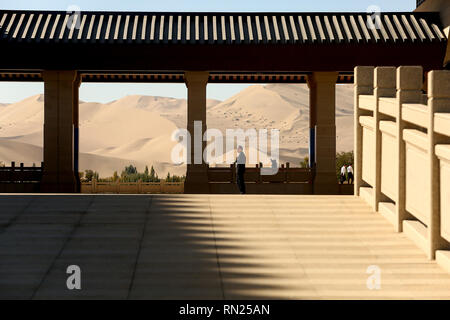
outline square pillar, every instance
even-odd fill
[[[404,103],[420,103],[422,94],[423,69],[419,66],[403,66],[397,68],[396,77],[397,92],[396,93],[396,138],[397,136],[396,145],[398,152],[398,162],[396,162],[398,179],[397,182],[397,198],[394,199],[396,206],[396,232],[403,232],[403,221],[407,219],[409,215],[406,210],[406,146],[403,138],[403,134],[406,124],[403,118],[403,109],[402,107]]]
[[[376,67],[374,74],[374,86],[375,108],[373,111],[375,147],[374,160],[374,171],[373,199],[372,208],[373,206],[374,211],[378,211],[379,203],[382,199],[381,185],[382,167],[382,133],[380,129],[380,121],[388,118],[382,115],[379,111],[380,98],[383,97],[395,98],[396,94],[396,67]],[[397,156],[395,154],[393,162],[395,163]]]
[[[197,71],[189,71],[185,73],[185,82],[188,90],[187,109],[187,129],[191,136],[190,143],[188,150],[190,161],[187,165],[187,169],[185,185],[184,189],[185,193],[209,193],[208,171],[208,167],[203,158],[203,152],[206,146],[206,142],[202,139],[207,128],[206,123],[206,89],[209,76],[209,72]]]
[[[428,77],[428,122],[427,135],[428,141],[429,175],[430,195],[429,204],[430,221],[427,229],[429,242],[427,250],[428,257],[435,260],[436,250],[449,249],[449,243],[443,237],[441,223],[441,210],[440,169],[440,165],[439,160],[435,152],[435,148],[437,144],[448,144],[448,137],[435,133],[434,125],[436,113],[450,113],[450,71],[443,70],[429,72]]]
[[[74,95],[78,90],[78,86],[76,85],[77,71],[43,71],[44,87],[44,165],[43,176],[41,184],[41,191],[46,192],[61,192],[68,193],[77,192],[77,180],[78,172],[75,172],[74,163],[75,154],[74,141],[74,115],[76,114],[78,119],[78,94]]]
[[[336,173],[336,133],[335,110],[335,91],[338,72],[313,72],[308,78],[308,83],[310,90],[310,108],[314,110],[316,123],[315,128],[315,156],[316,160],[315,167],[314,190],[314,194],[337,194],[339,189]]]
[[[368,66],[359,66],[354,68],[354,163],[354,192],[355,196],[360,196],[360,189],[363,185],[362,172],[362,154],[363,150],[362,139],[362,127],[359,121],[360,115],[366,115],[368,112],[359,108],[359,95],[372,95],[374,88],[374,67]]]

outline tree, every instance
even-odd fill
[[[124,174],[125,172],[125,175],[129,175],[136,174],[137,172],[137,171],[136,167],[131,164],[130,165],[125,167],[125,170],[121,173]]]
[[[114,171],[112,180],[114,181],[112,182],[115,182],[119,180],[118,174],[117,171]]]
[[[182,176],[172,175],[171,177],[170,172],[168,172],[165,180],[167,182],[181,182],[185,181],[185,177],[184,175]]]
[[[303,168],[309,168],[309,156],[305,156],[305,157],[300,163],[300,167]]]
[[[152,181],[154,181],[156,177],[157,180],[157,176],[155,171],[153,165],[151,166],[150,177]]]
[[[122,171],[120,179],[124,182],[137,182],[140,180],[143,182],[159,182],[159,179],[153,167],[151,167],[150,174],[149,173],[148,167],[147,165],[144,171],[145,172],[139,172],[134,165],[126,166],[124,170]],[[111,179],[116,179],[115,175],[114,177],[110,178]]]
[[[99,175],[98,172],[94,171],[89,169],[90,170],[85,170],[85,178],[87,182],[91,182],[93,179],[97,180],[99,179]]]

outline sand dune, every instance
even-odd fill
[[[142,169],[147,165],[153,165],[160,176],[166,175],[168,170],[172,173],[181,174],[185,172],[185,166],[173,166],[170,157],[175,142],[171,140],[171,133],[178,128],[186,128],[186,100],[162,97],[131,95],[105,104],[90,102],[80,102],[80,169],[95,169],[103,176],[111,175],[116,169],[119,173],[124,166],[131,163]],[[309,90],[305,84],[270,84],[251,86],[224,101],[209,99],[207,109],[207,128],[215,128],[223,131],[235,128],[250,129],[275,128],[280,129],[280,162],[289,161],[295,167],[308,152],[309,134]],[[43,126],[43,95],[36,95],[15,103],[0,105],[0,161],[33,162],[38,163],[42,162]],[[353,85],[338,85],[336,97],[337,149],[347,151],[353,149]]]
[[[31,166],[34,164],[39,167],[42,160],[42,147],[7,139],[0,138],[0,149],[1,161],[7,165],[9,165],[12,161],[16,161],[17,167],[21,161],[26,166]],[[106,157],[99,155],[84,153],[80,153],[79,157],[80,163],[80,171],[83,171],[87,169],[95,169],[102,176],[110,176],[114,171],[118,171],[119,175],[123,168],[131,163],[138,167],[138,169],[143,170],[146,164],[137,161],[111,157]]]
[[[148,138],[154,138],[171,133],[177,128],[174,123],[160,116],[158,113],[138,108],[132,105],[115,103],[110,105],[102,105],[97,112],[89,117],[83,113],[84,109],[90,108],[84,104],[80,104],[80,149],[85,152],[90,152],[96,149],[110,147],[110,146],[119,147],[129,143],[137,139]]]

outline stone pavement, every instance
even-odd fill
[[[384,298],[419,299],[450,298],[450,275],[441,269],[402,234],[397,234],[383,217],[375,213],[361,200],[352,196],[213,195],[0,195],[0,299],[294,299],[374,299]],[[78,265],[81,269],[81,290],[68,290],[66,285],[68,265]],[[366,283],[370,275],[366,272],[369,265],[380,269],[380,290],[369,290]]]

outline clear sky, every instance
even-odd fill
[[[268,12],[282,11],[301,12],[333,11],[344,12],[366,12],[369,6],[377,6],[383,11],[414,11],[416,0],[127,0],[44,0],[0,0],[0,9],[66,10],[70,5],[76,5],[83,11],[105,10],[112,11],[217,11],[222,12],[245,11]],[[186,87],[182,84],[82,84],[80,91],[80,99],[87,101],[107,102],[131,94],[154,95],[182,98],[186,98]],[[43,83],[22,83],[0,82],[0,102],[9,103],[17,101],[29,96],[43,92]],[[208,85],[208,98],[223,100],[245,88],[245,85]]]

